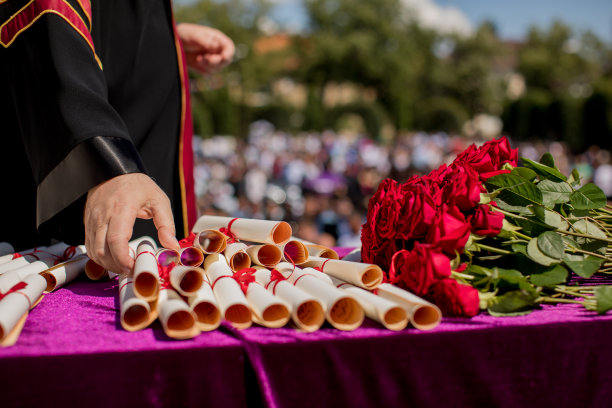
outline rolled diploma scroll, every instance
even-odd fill
[[[220,253],[224,251],[227,245],[227,238],[224,234],[219,231],[211,229],[206,229],[198,233],[194,241],[194,246],[198,248],[205,254]]]
[[[230,267],[234,272],[251,266],[251,259],[246,251],[248,245],[238,242],[228,244],[224,251],[224,255],[227,260]]]
[[[251,307],[253,315],[253,320],[257,323],[263,326],[273,328],[278,328],[284,326],[290,320],[290,308],[285,302],[275,296],[258,283],[250,283],[247,289],[246,298]]]
[[[199,290],[192,295],[188,297],[188,303],[191,309],[196,314],[196,324],[201,331],[210,331],[219,327],[221,321],[221,317],[215,296],[211,286],[206,277],[203,283]]]
[[[150,304],[146,301],[136,296],[133,289],[133,283],[132,278],[125,275],[120,275],[118,280],[119,288],[120,314],[120,321],[123,328],[128,331],[135,331],[143,329],[149,326],[157,317],[157,313],[155,309],[152,310]]]
[[[194,247],[186,247],[181,249],[179,257],[180,257],[180,263],[185,266],[196,267],[200,266],[203,262],[204,258],[204,254],[201,249]]]
[[[305,245],[308,251],[310,256],[326,258],[331,259],[339,259],[338,253],[334,250],[328,247],[311,242],[297,237],[292,237],[291,240],[298,241]]]
[[[348,293],[326,283],[314,276],[296,268],[293,272],[278,270],[292,283],[318,299],[324,307],[327,321],[337,329],[347,331],[356,329],[362,324],[364,317],[364,311],[354,297]]]
[[[26,251],[20,252],[21,257],[13,259],[0,265],[0,275],[9,271],[26,266],[31,263],[46,260],[44,259],[54,258],[54,255],[41,252],[34,252],[37,251],[44,251],[47,247],[40,247],[35,250],[34,249]]]
[[[6,242],[0,242],[0,256],[11,255],[15,252],[13,247],[10,243]]]
[[[172,249],[162,248],[157,251],[156,256],[159,265],[164,266],[169,266],[172,262],[176,265],[180,264],[180,255],[178,251]]]
[[[389,283],[382,283],[377,289],[377,295],[398,303],[404,307],[408,313],[410,321],[415,328],[422,330],[429,330],[435,328],[440,322],[442,318],[442,314],[439,308],[435,305],[409,292]]]
[[[46,285],[46,280],[41,276],[37,274],[33,274],[26,277],[23,281],[27,286],[14,292],[9,293],[0,300],[0,341],[5,339],[17,325],[20,320],[26,315],[30,309],[42,295]]]
[[[269,244],[264,244],[260,245],[254,245],[247,247],[246,251],[250,258],[253,264],[255,264],[270,268],[278,264],[281,260],[282,254],[280,249],[278,246]]]
[[[310,267],[297,267],[287,262],[283,262],[276,265],[275,269],[283,273],[287,279],[293,271],[298,271],[303,273],[307,273],[316,277],[329,285],[334,286],[331,278],[329,275],[318,270]],[[287,272],[289,275],[286,275]]]
[[[169,337],[177,339],[187,339],[192,338],[198,335],[199,331],[196,325],[196,317],[194,313],[176,291],[168,288],[160,290],[158,301],[158,307],[159,319],[166,334]]]
[[[323,272],[338,279],[351,283],[355,285],[369,290],[373,290],[382,282],[383,274],[381,268],[373,264],[359,263],[340,260],[327,259],[318,257],[311,257],[301,266],[317,267],[321,268]]]
[[[387,329],[396,331],[405,329],[408,324],[409,320],[408,314],[404,308],[397,303],[376,295],[369,291],[332,277],[333,282],[335,286],[352,294],[360,304],[364,310],[367,317],[380,323]]]
[[[252,242],[273,244],[278,245],[284,244],[291,238],[292,232],[291,226],[287,223],[283,221],[260,220],[256,219],[236,218],[204,215],[199,218],[193,228],[193,232],[198,233],[203,230],[210,229],[218,230],[224,228],[229,229],[238,239]]]
[[[278,247],[281,249],[282,256],[285,261],[293,263],[297,265],[301,265],[308,259],[309,255],[309,251],[304,244],[296,240],[290,240],[285,244]]]
[[[55,290],[67,283],[73,280],[84,271],[86,263],[90,259],[85,255],[81,255],[51,267],[40,274],[45,278],[47,282],[46,292],[50,292]]]
[[[157,298],[159,291],[159,277],[158,266],[155,254],[154,242],[148,240],[144,240],[138,244],[136,252],[133,277],[134,287],[134,291],[136,295],[149,302],[153,301]]]
[[[27,276],[35,274],[39,274],[50,267],[52,264],[52,262],[35,261],[35,262],[26,265],[16,269],[10,271],[0,275],[0,292],[4,293],[11,288],[17,283],[24,280]]]
[[[271,283],[271,271],[262,267],[256,271],[254,275],[256,282],[264,287],[273,294],[286,302],[290,307],[292,320],[299,329],[308,332],[312,332],[318,330],[325,321],[325,313],[320,301],[298,287],[284,280],[277,280]]]
[[[184,296],[191,296],[200,289],[203,283],[204,271],[202,268],[179,265],[172,268],[169,273],[169,279],[172,286],[177,292]]]
[[[107,270],[93,261],[92,259],[86,263],[85,268],[85,273],[88,278],[95,281],[105,279],[111,279],[119,275],[118,274]],[[147,236],[144,236],[128,242],[129,248],[129,256],[135,259],[135,256],[138,244],[144,240],[148,240],[153,242],[153,239]]]
[[[0,256],[0,265],[4,264],[13,260],[14,254],[6,254],[8,255],[4,255]]]
[[[204,264],[204,268],[211,285],[217,301],[222,318],[228,321],[235,327],[239,329],[244,329],[252,326],[252,314],[245,296],[240,286],[233,277],[233,273],[226,260],[221,254],[211,254],[206,257]]]

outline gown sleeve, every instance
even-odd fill
[[[41,226],[87,193],[90,188],[115,176],[137,172],[146,172],[141,159],[130,137],[125,123],[109,103],[102,64],[96,52],[91,35],[91,6],[88,0],[0,0],[0,73],[9,85],[9,94],[0,97],[11,98],[20,134],[37,188],[36,210],[37,226]]]

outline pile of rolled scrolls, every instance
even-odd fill
[[[197,222],[190,237],[182,241],[180,251],[157,247],[152,238],[144,237],[130,241],[131,253],[135,260],[133,274],[118,276],[101,268],[86,257],[84,247],[69,247],[64,244],[38,251],[34,261],[29,253],[0,264],[0,341],[16,328],[43,293],[54,290],[83,272],[92,280],[117,278],[121,326],[128,331],[142,330],[158,319],[166,334],[171,338],[184,339],[197,336],[200,332],[214,330],[224,321],[238,329],[248,328],[254,323],[271,329],[289,325],[306,332],[317,331],[325,322],[339,330],[353,330],[361,326],[366,316],[390,330],[403,330],[409,323],[417,329],[426,330],[436,327],[441,319],[440,310],[434,305],[398,287],[383,282],[383,272],[378,266],[339,258],[335,250],[294,238],[289,223],[273,221],[212,216],[202,216]],[[23,303],[19,308],[21,315],[6,319],[6,299]],[[26,291],[28,296],[13,296]],[[24,258],[17,267],[15,261]]]

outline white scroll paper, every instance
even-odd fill
[[[224,252],[224,255],[227,260],[230,267],[234,272],[251,266],[251,259],[246,250],[248,245],[238,242],[228,244]]]
[[[192,338],[198,335],[199,331],[196,325],[196,316],[186,303],[177,292],[171,289],[161,289],[159,296],[157,306],[160,321],[165,332],[169,337],[177,339],[187,339]]]
[[[24,280],[25,287],[9,293],[0,300],[0,341],[4,345],[8,345],[4,341],[18,325],[22,319],[24,319],[30,309],[38,300],[41,297],[46,286],[46,280],[38,274],[28,275]]]
[[[297,268],[291,269],[277,268],[291,283],[310,294],[319,300],[324,307],[327,321],[333,326],[338,329],[348,331],[356,329],[362,324],[364,317],[364,311],[354,297],[348,293],[324,282],[320,279]]]
[[[327,274],[341,280],[369,290],[373,290],[382,282],[383,274],[381,268],[376,265],[338,260],[315,257],[311,257],[301,266],[317,267]]]
[[[320,301],[313,296],[285,280],[279,280],[271,281],[271,271],[262,267],[256,271],[254,275],[256,282],[264,287],[273,294],[286,302],[290,306],[292,322],[301,330],[307,332],[312,332],[318,330],[325,321],[325,313]]]
[[[236,218],[204,215],[198,219],[192,231],[197,233],[203,230],[210,229],[218,230],[222,228],[228,229],[240,240],[279,245],[284,244],[291,238],[292,232],[291,227],[288,223],[281,221],[262,220],[241,218]]]
[[[298,265],[302,265],[307,260],[309,256],[309,252],[307,248],[304,244],[299,241],[295,240],[290,240],[285,244],[278,247],[281,249],[282,256],[285,261]]]
[[[85,270],[85,266],[89,259],[86,255],[80,255],[76,257],[53,266],[42,272],[41,275],[46,279],[47,283],[46,292],[51,292],[63,286],[64,284],[72,281]]]
[[[210,331],[219,327],[221,320],[221,315],[211,286],[206,277],[204,282],[198,291],[188,298],[188,303],[191,309],[194,313],[196,317],[196,324],[201,331]]]
[[[244,329],[250,327],[252,323],[252,314],[245,296],[240,286],[233,277],[233,273],[224,256],[220,254],[211,254],[206,257],[204,264],[204,268],[212,287],[217,300],[221,316],[235,327],[239,329]]]
[[[152,241],[144,240],[138,244],[134,266],[133,278],[134,286],[134,291],[136,295],[149,302],[153,301],[157,298],[159,291],[159,274],[157,261],[155,255],[155,245]]]
[[[0,292],[4,293],[12,287],[16,283],[25,279],[28,275],[38,274],[49,268],[52,262],[35,261],[35,262],[26,265],[12,270],[0,275]]]
[[[429,330],[434,328],[441,322],[442,314],[439,308],[435,305],[403,289],[391,284],[383,283],[377,289],[377,294],[382,297],[398,303],[404,307],[409,315],[411,324],[416,328],[422,330]]]
[[[262,286],[257,283],[250,283],[247,289],[246,298],[251,307],[250,307],[253,314],[253,320],[257,323],[265,327],[276,328],[284,326],[290,320],[290,308],[285,302],[278,298],[268,291]]]
[[[378,296],[371,292],[361,288],[332,277],[333,284],[340,289],[348,292],[354,296],[364,310],[367,317],[382,324],[386,328],[395,331],[403,330],[408,325],[409,317],[405,309],[397,303],[382,297]]]
[[[280,249],[278,246],[269,244],[262,244],[260,245],[254,245],[247,247],[246,251],[250,258],[253,264],[260,265],[268,268],[272,268],[276,265],[281,261],[282,254]]]
[[[206,229],[197,233],[194,242],[194,246],[202,250],[203,254],[207,254],[220,253],[224,251],[227,245],[227,237],[222,233],[217,230],[210,229]]]
[[[128,331],[136,331],[141,330],[149,326],[157,317],[157,313],[156,308],[152,308],[148,302],[139,297],[134,293],[132,277],[125,275],[120,275],[118,279],[119,289],[120,313],[120,321],[123,328]]]
[[[192,296],[200,289],[203,283],[204,271],[202,268],[179,265],[172,268],[169,273],[169,279],[172,286],[177,292],[184,296]]]

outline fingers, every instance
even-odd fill
[[[129,274],[133,267],[134,261],[130,255],[130,251],[128,243],[132,235],[135,219],[140,218],[148,219],[152,218],[158,231],[158,237],[163,246],[174,249],[178,249],[179,245],[176,239],[174,221],[169,199],[164,193],[147,175],[137,173],[115,177],[91,189],[88,194],[84,219],[87,251],[90,258],[106,269],[121,274]]]
[[[189,66],[204,73],[211,73],[217,71],[226,66],[231,62],[235,52],[235,47],[233,42],[230,38],[220,31],[210,27],[184,23],[178,25],[177,30],[179,36],[183,44]]]

